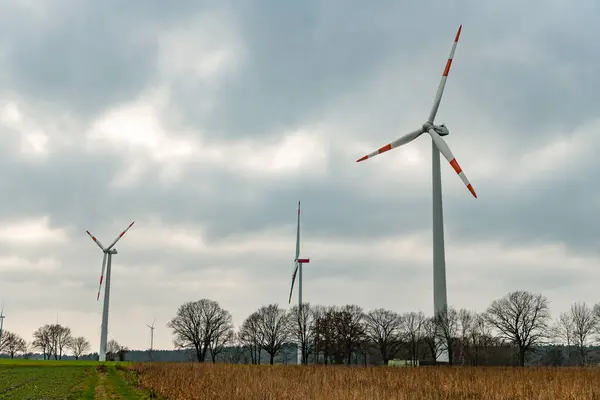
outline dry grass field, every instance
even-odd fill
[[[139,384],[170,400],[195,399],[262,399],[313,399],[318,400],[345,399],[373,399],[480,399],[491,400],[498,399],[533,400],[538,399],[571,400],[600,399],[600,369],[568,368],[524,368],[421,367],[415,368],[380,367],[310,366],[263,366],[216,364],[161,364],[137,364],[132,367],[139,373]]]

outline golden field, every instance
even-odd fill
[[[600,399],[600,368],[535,368],[429,367],[407,368],[398,367],[290,366],[173,363],[136,364],[132,368],[139,373],[139,384],[168,399],[228,399],[313,399],[317,400],[348,399],[483,399],[487,400],[500,399],[551,399],[555,400],[568,399],[578,400],[591,399]]]

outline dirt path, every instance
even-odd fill
[[[97,400],[101,400],[110,399],[107,395],[105,386],[107,381],[108,381],[106,372],[102,371],[101,369],[97,369],[98,379],[95,389],[95,399]]]

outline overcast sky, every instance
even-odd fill
[[[442,161],[448,296],[450,305],[483,311],[492,300],[517,289],[541,292],[550,299],[554,317],[575,301],[597,302],[600,273],[600,190],[597,180],[600,148],[598,2],[592,1],[409,1],[354,2],[329,0],[281,1],[148,1],[18,0],[0,2],[0,280],[0,300],[5,300],[5,327],[31,340],[33,329],[56,320],[89,339],[95,352],[98,348],[102,301],[95,301],[103,254],[84,232],[88,229],[107,246],[132,220],[136,223],[117,246],[119,253],[113,259],[109,336],[132,348],[149,347],[149,324],[156,318],[155,347],[173,349],[171,333],[165,325],[183,302],[209,298],[231,311],[236,327],[259,306],[275,302],[286,308],[294,256],[297,200],[303,201],[301,255],[312,259],[304,269],[304,300],[309,302],[432,313],[431,143],[427,135],[402,148],[359,164],[355,160],[421,125],[426,120],[458,25],[464,26],[436,122],[446,123],[452,133],[445,139],[480,197],[475,200],[448,164]]]

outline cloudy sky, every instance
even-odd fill
[[[593,1],[493,1],[345,2],[332,0],[280,1],[148,1],[18,0],[0,2],[0,188],[0,297],[5,303],[5,326],[30,340],[33,329],[56,320],[71,327],[74,334],[87,336],[97,351],[102,302],[95,299],[103,255],[85,233],[87,228],[106,245],[133,220],[136,224],[119,243],[113,265],[109,336],[133,348],[148,348],[148,324],[156,317],[155,346],[172,349],[172,337],[165,325],[183,302],[211,298],[232,312],[236,325],[261,305],[276,302],[286,308],[294,256],[296,205],[302,199],[302,255],[312,258],[304,273],[304,299],[314,303],[432,312],[431,147],[428,136],[359,165],[357,158],[420,126],[427,116],[457,28],[464,27],[436,122],[445,122],[452,132],[446,139],[480,197],[474,200],[448,164],[442,163],[449,304],[481,311],[494,299],[519,288],[548,295],[554,317],[575,301],[598,302],[600,228],[594,219],[600,210],[598,181],[600,133],[597,21],[600,5]]]

